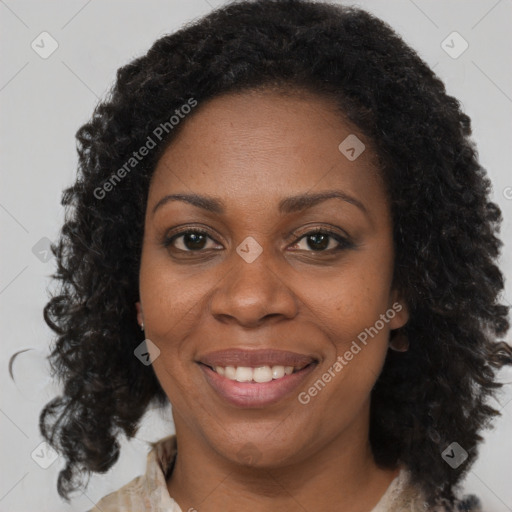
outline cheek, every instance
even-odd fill
[[[203,304],[208,296],[208,291],[216,284],[215,276],[210,272],[199,272],[185,275],[184,271],[180,272],[179,268],[170,269],[168,262],[163,261],[159,258],[143,258],[140,271],[140,295],[144,310],[144,318],[152,336],[159,340],[180,339],[179,334],[185,331],[187,326],[198,319]]]
[[[392,270],[392,259],[385,257],[372,259],[361,257],[353,260],[334,277],[313,283],[304,277],[300,285],[309,291],[307,295],[307,308],[314,313],[315,322],[320,325],[329,338],[331,349],[322,369],[324,373],[320,377],[326,384],[324,392],[321,383],[322,392],[318,394],[317,406],[326,406],[335,415],[341,410],[347,411],[360,407],[368,396],[382,368],[387,353],[390,324],[396,313],[389,305]]]
[[[304,298],[308,307],[318,319],[319,324],[325,328],[340,345],[340,349],[378,321],[381,314],[385,314],[389,307],[392,268],[391,261],[386,258],[376,259],[365,258],[355,255],[352,260],[327,278],[310,277],[306,276],[301,278],[300,287],[304,292]]]
[[[340,430],[356,418],[369,403],[371,392],[384,364],[388,348],[388,327],[375,331],[371,330],[376,321],[376,317],[368,314],[366,326],[360,317],[344,317],[331,324],[331,330],[337,332],[337,338],[331,338],[332,348],[328,358],[322,365],[321,370],[307,388],[301,390],[299,401],[302,405],[300,414],[309,420],[317,417],[322,419],[321,424],[315,423],[316,427],[326,435]]]
[[[183,395],[189,400],[195,401],[196,386],[193,381],[195,368],[194,357],[194,344],[190,342],[190,335],[202,329],[205,308],[211,291],[221,278],[220,273],[216,271],[191,273],[179,272],[176,266],[171,270],[168,261],[162,261],[161,255],[148,252],[142,256],[140,272],[140,297],[143,304],[147,338],[157,345],[160,353],[152,364],[157,377],[172,403],[179,409]]]

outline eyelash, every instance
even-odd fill
[[[331,254],[339,252],[343,250],[349,249],[354,247],[354,245],[348,238],[344,237],[338,233],[327,228],[317,228],[303,234],[292,243],[293,246],[308,236],[322,234],[327,235],[335,240],[339,245],[334,249],[315,251],[311,250],[307,251],[308,253],[327,254]],[[163,246],[168,249],[174,241],[183,236],[189,234],[194,234],[203,235],[218,243],[216,240],[211,237],[209,232],[200,228],[190,228],[188,227],[181,231],[165,237],[163,241]],[[204,252],[209,249],[200,249],[195,251],[178,249],[174,248],[178,252],[191,254]]]

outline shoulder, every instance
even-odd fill
[[[402,468],[399,474],[391,484],[377,505],[371,512],[433,512],[432,507],[428,506],[422,489],[417,485],[412,482],[410,473],[406,468]],[[452,510],[437,507],[435,512],[483,512],[480,500],[474,495],[466,495],[456,501]]]
[[[119,489],[105,496],[91,509],[87,512],[130,512],[134,510],[151,510],[146,488],[145,476],[138,476],[128,483]]]
[[[181,512],[177,503],[170,497],[167,489],[166,478],[169,470],[172,466],[176,452],[176,439],[174,434],[150,445],[150,450],[147,456],[146,472],[132,480],[119,489],[103,497],[89,512],[132,512],[136,511],[167,512]]]

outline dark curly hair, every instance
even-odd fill
[[[414,482],[422,488],[431,504],[454,505],[456,487],[476,457],[482,431],[499,412],[487,404],[498,388],[496,369],[512,362],[512,349],[503,339],[509,327],[508,307],[498,301],[505,282],[496,262],[502,243],[498,237],[502,211],[489,198],[491,185],[472,142],[470,118],[462,112],[458,100],[446,94],[444,84],[386,23],[358,8],[300,0],[235,1],[155,42],[145,55],[120,68],[109,96],[96,107],[91,120],[77,131],[79,165],[77,181],[62,194],[67,216],[58,241],[53,245],[60,285],[45,307],[45,320],[57,335],[50,359],[52,370],[64,383],[63,394],[47,404],[40,415],[40,429],[46,441],[65,456],[66,466],[59,474],[58,493],[67,500],[92,472],[106,472],[119,457],[118,435],[135,436],[140,419],[150,404],[164,405],[169,402],[151,367],[142,365],[132,353],[144,338],[136,322],[134,303],[138,300],[138,278],[148,186],[157,161],[187,120],[165,135],[154,150],[100,199],[98,191],[133,155],[160,124],[193,97],[200,105],[217,95],[261,88],[291,93],[305,91],[335,100],[340,110],[375,146],[390,202],[394,228],[395,263],[394,284],[408,303],[411,318],[402,330],[411,342],[408,353],[390,351],[371,395],[370,440],[376,462],[383,467],[394,467],[400,462],[409,468]],[[469,453],[468,461],[453,470],[440,455],[453,440]]]

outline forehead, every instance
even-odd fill
[[[310,93],[281,93],[273,91],[250,91],[242,93],[224,95],[198,105],[193,113],[182,121],[183,126],[158,162],[151,183],[148,206],[158,200],[158,194],[176,192],[200,192],[241,202],[260,201],[268,202],[270,197],[282,197],[306,192],[342,187],[348,194],[366,196],[373,201],[382,200],[383,188],[371,143],[343,115],[332,100]]]

